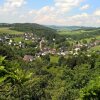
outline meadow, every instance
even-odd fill
[[[2,27],[4,28],[0,28],[0,33],[4,33],[15,34],[23,34],[23,32],[21,32],[9,29],[8,27]]]
[[[100,44],[99,46],[95,46],[90,49],[92,51],[99,51],[100,49]]]
[[[73,31],[65,30],[62,30],[58,31],[58,34],[63,35],[70,35],[81,34],[81,32],[79,31]]]

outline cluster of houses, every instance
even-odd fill
[[[10,46],[14,46],[22,48],[24,48],[24,43],[21,42],[23,41],[16,42],[15,40],[14,42],[14,37],[18,37],[18,35],[14,36],[13,35],[5,34],[6,35],[1,35],[0,38],[0,42],[2,42],[2,43]]]
[[[0,36],[0,42],[4,42],[10,40],[10,37],[8,36]]]
[[[62,55],[65,56],[69,54],[77,55],[78,53],[81,49],[81,48],[86,47],[88,49],[97,45],[100,45],[100,40],[96,40],[93,42],[92,42],[85,44],[81,43],[81,44],[79,43],[74,45],[72,49],[72,50],[63,49],[61,46],[58,50],[55,48],[55,44],[53,48],[51,48],[45,44],[49,41],[45,40],[45,38],[41,38],[33,35],[33,33],[24,33],[22,36],[22,37],[24,41],[29,41],[36,42],[38,43],[37,47],[39,47],[40,51],[41,52],[36,53],[34,57],[31,55],[25,55],[23,58],[23,60],[28,61],[33,61],[35,58],[49,54],[56,55],[60,55],[58,56]],[[4,36],[0,36],[0,42],[3,42],[9,45],[18,47],[23,48],[25,48],[25,44],[21,41],[17,42],[15,42],[13,38],[8,35],[6,36],[5,34]],[[54,45],[55,43],[55,39],[53,39]]]
[[[33,40],[34,42],[35,37],[34,39],[33,33],[24,33],[24,40],[28,41],[29,40]]]
[[[60,50],[56,50],[55,48],[51,49],[50,48],[45,46],[44,44],[46,44],[44,42],[46,41],[42,39],[40,42],[40,52],[35,54],[34,58],[32,55],[25,55],[23,59],[23,60],[27,61],[31,61],[35,60],[35,58],[49,54],[56,55],[62,56],[61,55],[65,56],[69,54],[77,55],[80,50],[84,47],[87,49],[88,49],[97,45],[100,45],[100,40],[96,40],[95,42],[86,44],[78,44],[73,46],[73,49],[68,51],[69,50],[64,50],[60,48]],[[26,58],[26,59],[25,60],[25,58]]]

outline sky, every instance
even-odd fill
[[[54,25],[71,26],[93,26],[100,27],[100,0],[0,0],[0,23],[36,23],[46,25]]]

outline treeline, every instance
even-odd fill
[[[0,27],[11,27],[12,25],[13,24],[4,23],[0,23]]]

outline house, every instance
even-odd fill
[[[4,39],[0,38],[0,42],[4,41],[2,40]]]
[[[52,54],[56,54],[56,49],[51,49],[50,52]]]
[[[26,38],[25,38],[26,41],[30,39]]]
[[[67,54],[65,52],[61,52],[61,55],[65,56]]]
[[[23,59],[25,61],[29,61],[27,62],[31,61],[30,62],[34,60],[33,56],[29,55],[25,55]]]
[[[4,36],[5,40],[9,40],[10,38],[9,39],[6,35],[5,38]]]
[[[77,52],[81,49],[77,47],[78,48],[73,49]]]
[[[78,55],[78,52],[74,52],[76,53],[73,53],[73,55]]]
[[[13,41],[12,42],[11,38],[9,42],[12,43]]]

